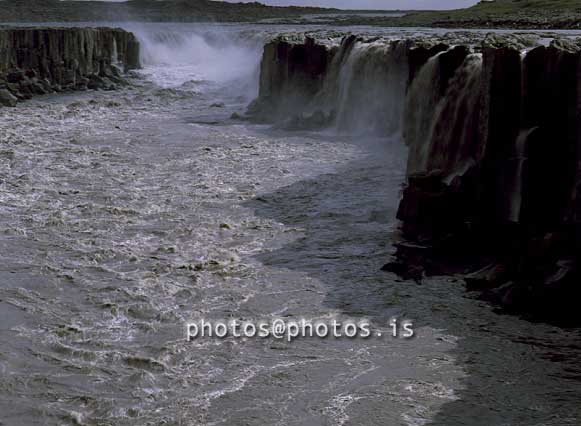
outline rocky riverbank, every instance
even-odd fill
[[[28,99],[35,95],[74,90],[98,89],[111,90],[126,83],[122,72],[139,67],[139,43],[132,34],[121,29],[103,28],[2,28],[0,32],[0,106],[15,106],[19,100]]]
[[[404,238],[394,259],[384,269],[420,281],[424,275],[459,274],[464,277],[469,289],[513,312],[562,323],[578,323],[581,319],[576,303],[581,295],[579,270],[581,161],[581,128],[578,121],[581,110],[581,41],[557,38],[545,47],[535,36],[458,34],[439,37],[398,40],[366,39],[348,36],[340,41],[282,38],[265,47],[261,70],[260,96],[248,110],[256,120],[290,124],[296,128],[335,126],[339,130],[401,136],[409,147],[408,179],[398,213]]]

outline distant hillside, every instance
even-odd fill
[[[577,0],[498,0],[490,2],[482,2],[466,10],[479,11],[488,11],[496,13],[505,12],[509,11],[513,12],[525,9],[566,10],[581,10],[581,1]]]
[[[470,8],[448,11],[423,11],[407,12],[403,17],[377,16],[367,13],[308,7],[272,7],[259,3],[233,3],[205,0],[132,0],[121,3],[94,1],[22,0],[0,0],[0,22],[72,22],[95,21],[117,22],[130,21],[173,22],[254,22],[266,19],[275,19],[279,24],[314,23],[309,19],[301,19],[302,14],[322,15],[317,18],[316,24],[353,25],[369,25],[397,27],[489,28],[544,29],[581,29],[581,0],[507,0],[485,1]],[[332,13],[341,13],[335,17]]]
[[[355,16],[334,23],[341,25],[355,25],[359,24],[398,27],[432,27],[455,28],[503,28],[526,29],[581,29],[581,0],[497,0],[495,1],[484,1],[470,8],[456,10],[436,11],[421,11],[411,12],[402,17],[373,17]],[[327,20],[327,24],[333,23],[332,20]]]
[[[482,2],[470,8],[449,12],[441,12],[428,14],[425,16],[437,26],[484,27],[543,28],[549,29],[568,28],[572,29],[581,28],[581,0],[497,0],[490,2]]]
[[[111,21],[115,22],[126,21],[183,22],[218,21],[223,22],[240,22],[271,18],[281,18],[297,16],[310,13],[329,13],[337,10],[328,9],[301,7],[270,7],[257,2],[251,3],[230,3],[218,1],[198,0],[132,0],[121,3],[94,1],[24,0],[0,0],[0,22],[68,22],[91,21]]]

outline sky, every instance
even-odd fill
[[[391,10],[396,9],[451,9],[468,7],[478,3],[478,0],[257,0],[263,3],[270,5],[289,5],[312,6],[333,7],[347,9],[387,9]],[[227,1],[236,2],[241,0],[225,0]]]

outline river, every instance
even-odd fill
[[[458,279],[431,278],[419,284],[379,270],[393,253],[393,243],[398,240],[398,222],[394,219],[405,175],[407,153],[401,140],[335,132],[290,132],[231,119],[256,96],[262,41],[275,30],[213,26],[198,30],[150,26],[135,30],[143,45],[144,68],[134,79],[134,85],[116,92],[92,92],[36,98],[0,113],[0,425],[250,425],[561,426],[581,423],[581,348],[579,329],[568,330],[496,313],[490,305],[469,296]],[[269,338],[185,340],[185,323],[197,319],[348,318],[369,319],[375,329],[389,334],[389,321],[393,316],[414,322],[415,338],[298,339],[291,342]]]

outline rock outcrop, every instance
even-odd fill
[[[379,130],[387,136],[397,130],[409,148],[408,179],[398,212],[406,242],[399,243],[396,259],[384,268],[418,280],[427,274],[463,274],[469,287],[508,310],[566,323],[581,321],[581,313],[575,306],[581,295],[579,267],[581,224],[581,166],[581,42],[558,38],[545,47],[525,36],[509,35],[466,36],[466,41],[450,40],[450,36],[428,39],[388,40],[347,37],[335,43],[320,43],[310,38],[300,41],[276,40],[266,47],[262,65],[261,95],[254,105],[269,105],[261,110],[261,119],[281,120],[281,111],[296,118],[311,114],[329,118],[338,130]],[[294,94],[299,96],[289,104],[287,99]]]
[[[266,121],[287,117],[291,112],[300,109],[321,91],[334,51],[326,46],[316,43],[314,39],[307,36],[299,43],[283,38],[277,39],[265,45],[261,66],[261,74],[259,92],[259,99],[250,106],[250,110],[255,119]]]
[[[433,131],[411,142],[409,177],[398,214],[405,235],[414,245],[400,245],[399,261],[386,268],[392,270],[419,269],[428,274],[475,271],[467,275],[468,287],[482,291],[484,297],[501,305],[508,310],[565,323],[578,322],[581,318],[576,305],[581,293],[579,267],[579,221],[578,198],[581,138],[579,119],[581,108],[580,74],[581,48],[576,42],[556,40],[549,47],[539,46],[525,53],[513,47],[484,47],[479,55],[481,66],[474,66],[468,71],[470,55],[449,81],[448,89],[438,102],[430,127]],[[441,60],[450,50],[435,59]]]
[[[0,105],[14,106],[14,98],[19,100],[27,99],[35,95],[58,91],[92,89],[113,89],[124,82],[123,72],[139,67],[139,43],[133,35],[121,29],[103,28],[0,28]]]

